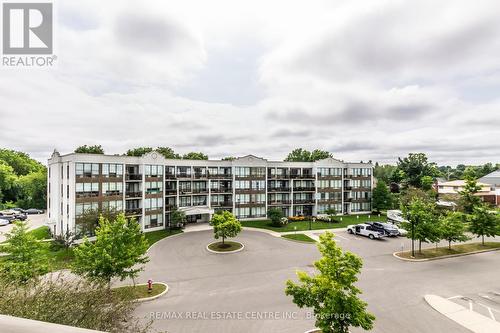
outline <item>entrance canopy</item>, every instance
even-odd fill
[[[214,209],[212,209],[207,206],[198,206],[194,207],[184,207],[179,209],[179,211],[185,212],[186,216],[195,215],[201,215],[205,214],[212,215],[214,214]]]

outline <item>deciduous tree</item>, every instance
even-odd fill
[[[373,190],[373,198],[372,200],[373,208],[378,212],[392,208],[392,196],[387,185],[383,180],[379,180],[376,186]]]
[[[222,238],[222,244],[224,244],[225,239],[231,237],[236,237],[239,232],[241,232],[242,228],[241,224],[232,213],[224,210],[217,213],[212,216],[210,223],[214,229],[214,238],[217,239]]]
[[[343,252],[341,248],[337,246],[332,233],[326,232],[320,236],[320,242],[317,246],[323,257],[313,264],[319,273],[310,277],[306,272],[297,272],[299,283],[288,280],[286,284],[285,294],[293,297],[293,302],[301,308],[306,307],[313,308],[316,320],[315,325],[324,333],[348,333],[351,326],[358,327],[368,330],[373,328],[375,316],[367,311],[367,304],[358,297],[362,291],[354,285],[358,280],[357,276],[360,272],[362,265],[361,258],[350,252]]]
[[[74,152],[77,153],[96,154],[104,154],[104,150],[101,145],[84,145],[76,148]]]
[[[96,232],[96,238],[95,242],[91,242],[87,239],[74,250],[75,259],[73,264],[72,271],[91,280],[104,281],[110,284],[112,278],[118,278],[123,281],[126,277],[134,279],[143,268],[143,264],[147,263],[149,259],[146,254],[149,245],[136,220],[131,218],[126,218],[124,214],[120,213],[115,220],[110,221],[101,216]]]
[[[449,242],[449,249],[451,249],[451,242],[463,242],[471,239],[465,234],[466,230],[466,223],[465,225],[466,216],[459,212],[453,212],[442,218],[439,225],[440,229],[441,238]]]
[[[482,238],[482,244],[484,245],[484,236],[494,237],[500,234],[500,219],[497,214],[490,212],[488,208],[483,205],[479,206],[475,206],[473,212],[469,217],[470,224],[469,227],[470,232]]]

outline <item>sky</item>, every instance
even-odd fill
[[[84,144],[101,144],[108,154],[124,153],[128,148],[142,146],[170,146],[177,152],[202,151],[212,159],[249,154],[280,161],[294,148],[329,150],[337,158],[349,161],[371,160],[390,164],[411,152],[424,152],[438,164],[477,164],[500,161],[500,3],[496,1],[425,1],[326,1],[146,0],[138,1],[54,0],[56,67],[42,69],[0,68],[0,146],[23,151],[44,162],[55,148],[63,155]]]

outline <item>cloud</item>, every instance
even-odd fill
[[[59,60],[56,68],[39,71],[0,68],[0,145],[26,151],[44,161],[55,147],[65,154],[81,144],[102,144],[108,153],[121,153],[134,146],[170,146],[182,153],[189,151],[204,151],[212,158],[253,154],[273,160],[282,159],[295,147],[330,150],[341,160],[391,162],[412,151],[426,151],[432,160],[448,164],[498,162],[500,135],[498,119],[500,78],[500,26],[496,1],[481,1],[480,5],[466,1],[376,1],[318,1],[288,3],[285,11],[281,4],[260,0],[245,3],[223,0],[212,3],[191,0],[177,1],[106,1],[89,0],[84,2],[57,2],[56,50]]]

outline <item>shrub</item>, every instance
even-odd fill
[[[283,217],[283,213],[281,209],[277,208],[270,208],[267,213],[268,217],[271,221],[271,224],[274,226],[278,227],[282,226],[281,220]]]

